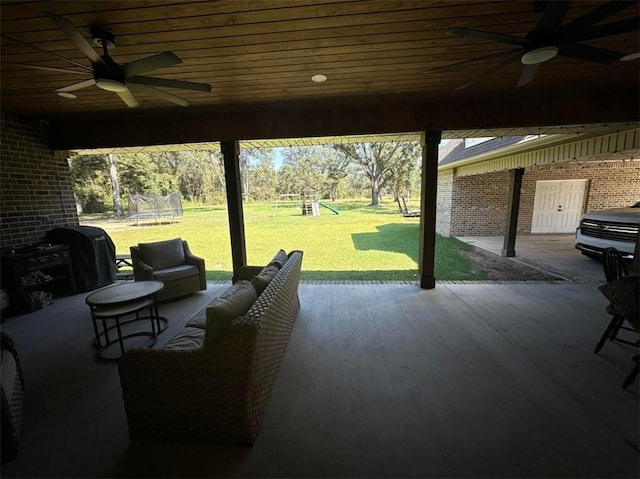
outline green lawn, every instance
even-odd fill
[[[248,264],[265,265],[279,248],[304,250],[303,279],[312,280],[414,280],[417,272],[419,218],[405,218],[398,214],[396,203],[388,203],[376,208],[366,207],[366,200],[352,201],[324,202],[339,210],[338,215],[323,207],[319,217],[303,216],[294,205],[279,205],[276,212],[273,204],[244,204],[244,214]],[[119,220],[82,217],[81,224],[101,227],[110,235],[116,245],[117,253],[128,253],[130,245],[179,237],[187,240],[193,253],[205,259],[208,279],[230,279],[232,268],[227,211],[225,206],[211,207],[184,207],[184,215],[172,224],[156,224],[149,220],[138,226],[129,219]],[[453,238],[438,237],[436,248],[436,278],[443,280],[484,279],[482,274],[473,272],[471,262],[459,254],[459,250],[469,246]]]

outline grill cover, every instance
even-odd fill
[[[48,233],[48,241],[53,244],[64,244],[69,247],[73,271],[78,292],[90,291],[114,282],[116,278],[115,253],[115,245],[107,233],[101,228],[89,226],[71,226],[62,228],[55,228]]]

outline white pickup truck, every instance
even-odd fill
[[[603,250],[608,247],[614,247],[625,256],[633,257],[635,244],[638,239],[638,233],[640,226],[640,201],[627,208],[618,208],[589,212],[584,215],[576,232],[576,238],[575,247],[580,250],[584,255],[595,258],[601,256]]]

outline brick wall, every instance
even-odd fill
[[[477,175],[473,175],[454,178],[452,193],[451,235],[455,236],[478,235],[504,235],[505,221],[509,194],[509,175],[507,171]]]
[[[545,180],[555,180],[588,179],[587,195],[585,207],[585,211],[593,211],[602,209],[628,206],[633,203],[640,200],[640,161],[629,161],[625,162],[609,162],[605,163],[591,162],[582,164],[570,163],[557,166],[550,165],[527,169],[523,178],[520,209],[518,223],[518,233],[530,233],[532,220],[536,181]]]
[[[438,226],[443,225],[440,233],[445,235],[446,225],[449,224],[449,234],[455,236],[480,235],[504,235],[509,187],[509,172],[503,171],[484,174],[449,178],[441,174],[438,187]],[[536,182],[542,180],[589,179],[585,211],[627,206],[640,199],[640,162],[636,161],[599,163],[595,162],[579,164],[571,163],[535,167],[526,169],[523,179],[517,234],[530,234],[531,228]],[[451,202],[449,219],[445,214],[449,194]]]
[[[47,129],[36,122],[3,113],[0,117],[0,248],[13,248],[32,244],[42,241],[46,233],[53,228],[68,225],[77,225],[78,221],[66,155],[54,155],[47,143]]]
[[[436,232],[443,236],[451,236],[452,195],[454,178],[453,174],[450,170],[446,173],[441,173],[438,177],[437,194],[436,217]]]

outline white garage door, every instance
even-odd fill
[[[583,180],[537,181],[536,185],[531,233],[570,233],[574,232],[584,211],[584,205],[588,180]]]

